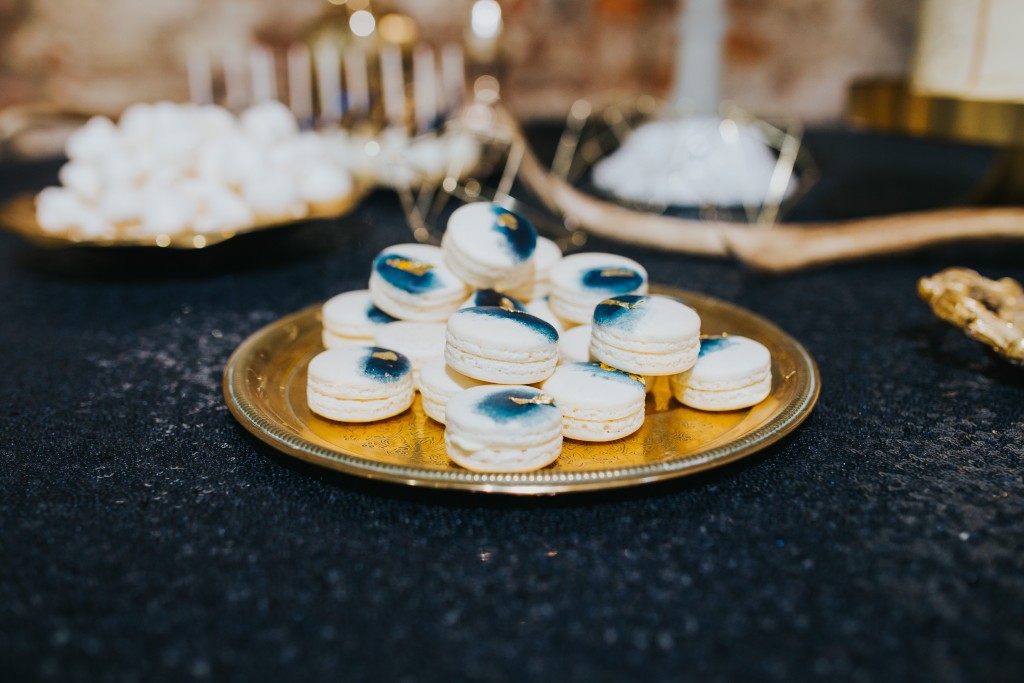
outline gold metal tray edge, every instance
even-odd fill
[[[725,309],[765,327],[791,347],[801,365],[795,399],[767,423],[731,441],[702,452],[643,465],[584,472],[536,472],[516,474],[484,474],[465,470],[438,471],[370,460],[346,453],[332,451],[291,434],[266,416],[246,395],[244,361],[267,334],[319,312],[320,303],[290,314],[258,330],[239,345],[230,357],[224,371],[223,390],[230,412],[244,428],[269,446],[306,462],[369,479],[427,488],[521,495],[550,495],[612,489],[667,480],[704,471],[733,462],[768,447],[791,433],[809,417],[820,395],[821,381],[816,362],[802,345],[768,320],[736,305],[701,294],[664,287],[652,287],[652,291],[680,296],[689,303],[697,301]]]

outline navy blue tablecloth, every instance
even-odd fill
[[[396,198],[379,191],[347,218],[245,237],[201,252],[43,250],[5,232],[0,237],[0,672],[10,681],[185,681],[825,680],[1020,681],[1024,673],[1024,377],[936,319],[914,294],[917,278],[954,264],[1024,280],[1022,245],[952,247],[780,276],[759,275],[738,265],[592,241],[588,248],[621,251],[645,264],[653,280],[731,300],[774,321],[806,345],[819,364],[824,385],[819,405],[807,423],[784,441],[736,464],[685,479],[617,492],[529,500],[426,491],[370,482],[298,464],[254,440],[233,421],[221,396],[221,372],[230,353],[246,336],[278,317],[365,283],[372,255],[409,234]],[[991,158],[987,150],[837,131],[817,131],[807,138],[824,178],[796,213],[796,218],[844,217],[948,204],[963,196]],[[53,183],[58,163],[0,165],[0,195]],[[534,131],[540,146],[551,152],[551,128]]]

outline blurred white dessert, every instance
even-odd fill
[[[681,119],[652,121],[637,127],[618,150],[596,164],[593,169],[593,181],[598,188],[623,200],[661,206],[748,206],[761,204],[766,197],[777,160],[771,148],[753,127],[728,119],[706,116],[695,116]],[[784,196],[789,196],[797,185],[791,177]]]
[[[36,220],[43,232],[76,240],[137,239],[156,238],[156,244],[169,244],[171,238],[194,234],[226,236],[247,228],[340,211],[348,205],[356,188],[344,159],[332,154],[317,133],[301,133],[293,114],[280,102],[265,102],[247,110],[238,118],[222,107],[162,102],[154,104],[135,104],[126,109],[117,125],[104,117],[95,117],[70,136],[65,149],[70,161],[59,171],[60,188],[47,188],[37,196]]]

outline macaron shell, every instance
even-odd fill
[[[345,292],[330,298],[323,305],[321,313],[324,328],[335,336],[353,338],[372,338],[378,327],[394,322],[395,318],[374,306],[369,291],[364,289]]]
[[[544,380],[551,376],[557,366],[557,354],[552,354],[550,358],[532,361],[498,360],[481,356],[478,348],[476,353],[471,353],[464,350],[456,343],[449,341],[445,348],[444,357],[447,364],[460,373],[480,381],[504,385],[533,384]]]
[[[563,416],[563,437],[576,440],[590,442],[602,442],[613,441],[630,435],[640,429],[645,419],[643,408],[626,417],[610,420],[593,421],[580,419],[567,415]]]
[[[598,363],[582,362],[560,365],[552,377],[542,383],[541,390],[553,398],[562,409],[564,415],[586,421],[616,420],[633,415],[638,412],[643,413],[646,394],[646,386],[643,378],[625,373]]]
[[[453,437],[447,429],[444,437],[448,456],[457,464],[471,471],[486,473],[508,472],[513,473],[534,471],[552,464],[561,454],[563,438],[561,434],[548,442],[518,449],[509,449],[501,448],[493,449],[484,447],[465,449],[458,438]]]
[[[582,325],[573,328],[561,334],[559,338],[559,364],[583,362],[589,361],[591,356],[590,350],[592,329],[591,325]]]
[[[365,400],[334,398],[311,390],[306,397],[310,410],[314,413],[330,420],[346,422],[370,422],[388,418],[400,414],[411,406],[414,397],[411,382],[406,389],[391,397]]]
[[[490,358],[513,360],[535,360],[546,359],[557,355],[558,332],[548,323],[523,311],[510,311],[494,307],[474,307],[458,311],[449,318],[447,325],[447,334],[449,342],[455,341],[464,350]]]
[[[563,433],[565,437],[583,441],[600,442],[616,440],[633,433],[644,423],[646,388],[642,379],[595,363],[574,363],[560,366],[554,375],[543,383],[541,390],[553,398],[563,411]]]
[[[548,295],[551,289],[550,269],[563,258],[562,252],[555,242],[539,235],[536,249],[530,260],[529,277],[509,293],[526,302],[532,302]]]
[[[381,327],[378,331],[375,339],[378,346],[392,348],[409,358],[413,369],[413,385],[418,389],[420,385],[419,375],[422,368],[428,361],[444,356],[445,340],[445,325],[441,323],[429,323],[405,321],[400,321]]]
[[[699,342],[696,337],[688,343],[681,344],[670,352],[645,353],[640,351],[626,350],[607,344],[595,331],[591,337],[590,354],[594,359],[623,371],[640,375],[675,375],[688,370],[693,367],[697,360],[699,351]]]
[[[437,247],[420,244],[400,244],[383,250],[375,259],[369,282],[370,295],[374,304],[384,312],[398,319],[428,322],[442,322],[464,301],[468,294],[467,286],[444,265],[444,256]]]
[[[400,413],[411,405],[413,395],[411,365],[407,358],[389,349],[350,346],[321,352],[311,360],[307,369],[307,403],[312,412],[328,419],[349,422],[365,422],[386,418]]]
[[[478,289],[497,289],[503,291],[512,291],[523,286],[531,277],[531,268],[528,261],[499,267],[478,261],[475,254],[467,254],[457,248],[447,245],[443,237],[442,243],[445,247],[445,262],[448,268],[459,278],[473,288]]]
[[[698,389],[712,390],[751,385],[770,372],[771,362],[771,352],[762,344],[754,340],[740,336],[723,336],[702,339],[699,357],[687,381],[688,385]]]
[[[389,397],[399,392],[404,381],[411,381],[411,362],[403,355],[389,349],[366,346],[348,346],[324,351],[313,357],[307,368],[307,387],[325,395],[337,398],[365,400]]]
[[[553,462],[561,452],[562,438],[562,411],[551,399],[535,388],[524,386],[498,387],[482,386],[465,390],[451,398],[446,409],[445,442],[449,457],[458,464],[475,471],[488,472],[521,472],[537,469]]]
[[[478,380],[503,384],[529,384],[541,381],[551,375],[558,360],[557,333],[551,325],[524,312],[507,310],[494,307],[477,307],[459,310],[448,320],[445,359],[452,368],[461,373]]]
[[[593,324],[596,331],[610,340],[620,339],[615,345],[625,348],[633,348],[633,344],[645,344],[654,352],[671,348],[660,348],[699,337],[701,321],[699,316],[694,309],[673,298],[659,295],[625,295],[604,300],[596,306],[593,316]]]
[[[550,308],[548,298],[546,297],[536,298],[525,304],[525,311],[551,324],[560,335],[567,329],[565,322],[558,318]]]
[[[588,324],[592,323],[595,307],[608,296],[599,294],[585,294],[571,290],[560,290],[553,287],[549,296],[549,304],[553,312],[562,319],[572,324]],[[646,294],[648,290],[647,284],[645,283],[636,290],[635,294]]]
[[[524,217],[492,203],[478,202],[464,205],[455,210],[449,219],[442,242],[442,248],[448,256],[453,249],[461,254],[470,256],[474,264],[501,270],[520,267],[530,259],[536,249],[537,235],[535,228]]]
[[[570,290],[591,295],[600,296],[603,300],[612,296],[637,293],[647,282],[647,272],[640,264],[633,260],[616,254],[593,252],[571,254],[563,258],[551,268],[550,277],[553,288],[557,290]]]
[[[335,348],[345,346],[370,346],[374,345],[375,341],[374,337],[347,337],[335,334],[324,328],[321,335],[323,346],[327,349]]]
[[[749,408],[761,402],[770,394],[772,383],[772,378],[770,374],[753,384],[733,389],[716,390],[718,391],[696,389],[681,384],[673,379],[672,386],[674,395],[680,402],[689,407],[705,411],[725,411]]]
[[[445,420],[445,409],[450,398],[461,391],[481,385],[480,381],[466,376],[449,367],[442,356],[429,361],[422,367],[419,377],[419,384],[424,412],[430,417],[443,424]]]

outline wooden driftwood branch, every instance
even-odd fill
[[[594,235],[655,248],[713,257],[734,257],[746,264],[767,271],[781,272],[847,260],[911,251],[939,243],[997,238],[1024,240],[1024,207],[954,208],[823,223],[778,224],[762,227],[734,223],[680,218],[636,211],[587,195],[549,172],[527,145],[520,167],[520,178],[546,206]],[[522,139],[522,132],[511,116],[499,109],[502,121]]]

